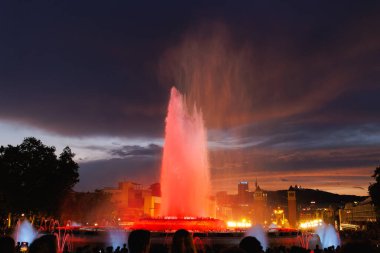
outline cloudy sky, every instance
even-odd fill
[[[76,186],[76,190],[91,190],[114,185],[121,180],[132,180],[148,185],[159,180],[161,158],[164,141],[164,127],[170,87],[175,86],[186,95],[188,103],[194,103],[201,108],[207,129],[212,183],[214,191],[225,190],[236,193],[236,184],[242,180],[253,182],[257,178],[263,189],[283,189],[295,184],[340,193],[366,195],[373,171],[380,161],[380,1],[242,1],[238,3],[231,1],[105,1],[21,1],[3,1],[0,5],[0,145],[19,144],[25,137],[34,136],[60,150],[68,144],[76,154],[76,159],[80,165],[80,183]]]

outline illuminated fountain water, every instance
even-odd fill
[[[225,222],[216,219],[210,218],[209,206],[210,188],[210,181],[208,157],[207,144],[207,136],[201,112],[194,106],[189,109],[185,98],[177,89],[172,87],[166,120],[164,151],[161,170],[161,193],[162,191],[160,214],[162,218],[143,219],[135,223],[134,228],[143,228],[151,230],[175,230],[180,228],[184,228],[190,230],[220,230],[225,228]]]
[[[118,247],[122,247],[125,242],[126,244],[127,239],[127,235],[125,231],[121,229],[113,229],[108,231],[108,244],[112,246],[115,250]]]
[[[338,232],[335,229],[333,225],[329,224],[325,224],[323,223],[322,225],[317,227],[316,232],[318,235],[323,248],[329,248],[327,247],[333,246],[335,247],[340,246],[340,240]]]
[[[25,220],[21,222],[20,220],[17,222],[14,234],[13,235],[14,240],[17,242],[28,242],[29,245],[35,238],[36,238],[38,234],[31,223],[26,219]]]
[[[268,241],[267,234],[263,227],[260,225],[255,225],[246,231],[245,236],[250,236],[255,237],[259,242],[260,240],[261,246],[262,246],[264,250],[266,250],[268,246]]]
[[[201,111],[200,113],[194,105],[192,111],[188,108],[184,97],[173,87],[171,93],[166,121],[165,138],[162,167],[161,170],[161,189],[162,193],[161,208],[160,212],[162,216],[188,217],[209,217],[208,209],[209,205],[210,183],[209,169],[207,149],[207,139]]]

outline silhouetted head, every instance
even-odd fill
[[[340,253],[352,253],[356,252],[365,253],[369,253],[376,252],[376,250],[372,245],[370,241],[364,240],[366,241],[355,241],[346,243],[341,249]]]
[[[8,236],[3,236],[5,237],[0,237],[0,252],[3,253],[14,253],[15,251],[15,243],[14,239]]]
[[[308,250],[301,247],[296,246],[292,246],[290,249],[289,253],[307,253],[308,251]]]
[[[29,248],[29,253],[57,253],[57,239],[55,235],[44,235],[37,239],[32,242]]]
[[[184,229],[180,229],[175,232],[173,238],[171,249],[171,253],[196,253],[192,235],[186,230]]]
[[[135,230],[130,233],[130,234],[128,238],[128,245],[130,253],[148,253],[150,248],[150,232],[146,230]]]
[[[113,253],[113,246],[110,246],[106,248],[106,253]]]
[[[247,236],[242,239],[239,244],[239,248],[243,249],[244,250],[248,253],[259,253],[263,252],[263,250],[261,244],[257,239],[256,237],[251,236]]]
[[[221,250],[220,253],[249,253],[244,250],[238,247],[234,246],[233,247],[229,247]]]

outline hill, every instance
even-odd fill
[[[317,206],[342,206],[348,202],[361,201],[368,197],[364,196],[348,195],[341,195],[319,190],[299,188],[295,189],[296,193],[297,205],[310,205],[310,201],[315,201]],[[279,190],[277,191],[267,191],[268,197],[268,203],[270,204],[279,203],[283,205],[287,205],[287,190]]]

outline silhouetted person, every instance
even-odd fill
[[[150,247],[150,232],[146,230],[135,230],[130,233],[130,234],[128,238],[128,242],[129,252],[132,253],[149,253]]]
[[[221,250],[220,253],[249,253],[244,250],[238,247],[234,246],[233,247],[229,247]]]
[[[151,245],[151,252],[154,253],[169,253],[169,251],[167,247],[163,244],[155,244]]]
[[[314,253],[322,253],[322,250],[320,249],[318,244],[316,244],[314,251]]]
[[[16,252],[15,243],[14,239],[8,236],[3,236],[5,237],[0,237],[0,252],[3,253],[14,253]]]
[[[21,247],[21,243],[19,242],[17,242],[16,245],[16,252],[19,252]]]
[[[258,241],[256,237],[251,236],[247,236],[242,239],[239,244],[239,248],[243,249],[244,250],[248,253],[262,253],[263,251],[263,249],[260,242]]]
[[[175,232],[173,237],[171,249],[170,253],[197,253],[195,247],[192,236],[188,231],[184,229],[180,229]]]
[[[128,253],[128,247],[127,249],[126,244],[123,244],[123,246],[121,250],[119,251],[122,253]]]
[[[117,247],[114,252],[115,253],[120,253],[120,246],[117,246]]]
[[[340,252],[343,253],[359,253],[357,252],[363,253],[367,253],[378,252],[371,244],[371,243],[372,242],[364,240],[366,241],[350,242],[343,245]]]
[[[307,251],[308,250],[301,247],[296,246],[292,246],[290,249],[289,253],[306,253]]]
[[[110,246],[106,248],[106,253],[113,253],[113,246]]]
[[[56,253],[58,252],[57,247],[57,239],[55,235],[45,235],[33,241],[30,245],[29,249],[29,253]]]

